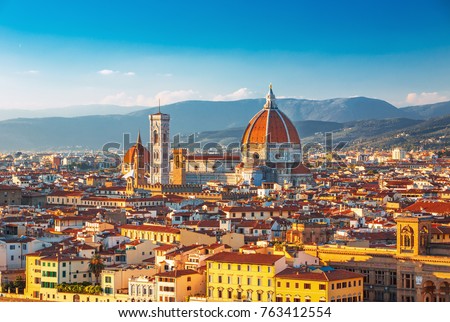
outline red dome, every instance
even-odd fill
[[[246,129],[242,138],[242,144],[257,143],[261,144],[268,143],[285,143],[300,144],[300,139],[297,130],[288,117],[281,111],[277,108],[271,108],[267,109],[265,108],[257,113],[250,121]]]
[[[261,111],[260,111],[252,118],[247,127],[242,138],[242,145],[251,144],[280,143],[300,144],[300,139],[297,131],[295,127],[286,115],[278,109],[275,96],[272,90],[272,85],[270,85],[268,94],[266,96],[266,103]]]
[[[150,160],[150,154],[148,150],[141,144],[137,143],[131,147],[125,154],[123,162],[126,163],[130,164],[134,162],[134,158],[136,153],[140,153],[137,155],[139,155],[144,164],[148,164]]]

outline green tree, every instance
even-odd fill
[[[96,280],[96,284],[99,284],[98,279],[101,273],[105,266],[101,257],[97,252],[96,254],[94,254],[89,263],[89,271],[95,276]]]

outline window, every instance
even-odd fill
[[[268,271],[270,274],[271,270],[271,267],[268,267]]]
[[[397,283],[397,272],[393,271],[392,271],[390,272],[389,273],[389,285],[396,285]]]
[[[257,280],[257,286],[261,286],[261,280],[259,277]]]
[[[228,270],[231,270],[231,264],[228,264],[227,266]]]
[[[378,270],[376,270],[375,273],[375,284],[382,285],[384,285],[384,271]]]
[[[299,283],[295,283],[295,288],[299,288]]]
[[[364,276],[364,283],[369,283],[369,271],[367,270],[361,270],[361,274],[365,275]]]
[[[342,288],[347,288],[347,282],[343,282],[342,284]]]
[[[408,274],[402,273],[402,284],[403,288],[407,288],[411,289],[414,288],[413,279],[413,274]]]
[[[65,278],[66,276],[66,271],[62,271],[62,277]]]
[[[249,278],[251,277],[247,278],[247,285],[251,285],[251,278]]]
[[[218,297],[221,298],[222,298],[223,294],[222,296],[223,291],[220,289],[218,291]]]
[[[286,288],[290,288],[290,283],[288,282],[286,282]]]
[[[62,267],[66,267],[66,263],[64,261],[62,264]]]
[[[105,283],[111,283],[112,279],[111,276],[106,276],[105,279]]]
[[[257,267],[257,271],[260,272],[261,272],[261,266],[258,265]]]
[[[191,290],[191,286],[187,286],[187,291],[190,291]]]
[[[281,287],[281,282],[279,280],[277,283],[277,287]]]
[[[241,271],[239,270],[241,270],[241,265],[237,265],[237,270]]]
[[[326,290],[326,284],[319,284],[319,290]]]
[[[230,290],[228,290],[228,298],[231,299],[232,297],[232,291]]]
[[[309,283],[305,283],[304,285],[304,289],[311,289],[311,284]]]
[[[15,250],[15,245],[10,245],[9,248],[11,250]]]
[[[247,265],[247,271],[251,271],[251,266],[249,265]]]
[[[191,277],[187,277],[187,281],[190,282],[191,281]]]
[[[268,287],[272,286],[271,285],[271,279],[268,279]]]
[[[11,260],[14,260],[14,255],[11,255]]]
[[[222,276],[218,276],[218,283],[222,283]]]

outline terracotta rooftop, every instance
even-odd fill
[[[226,263],[249,264],[272,265],[279,260],[285,256],[279,255],[257,254],[245,254],[226,252],[222,252],[212,256],[207,259],[207,261],[210,261]]]

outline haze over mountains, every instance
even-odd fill
[[[29,150],[34,151],[65,149],[101,149],[104,144],[110,142],[122,143],[124,133],[130,133],[132,143],[140,129],[144,140],[148,135],[148,115],[156,112],[158,108],[128,107],[101,105],[71,107],[58,111],[54,109],[28,114],[28,118],[3,119],[13,114],[0,110],[0,151]],[[431,118],[441,117],[450,114],[450,102],[408,107],[400,109],[382,100],[359,97],[315,101],[300,99],[278,99],[278,105],[294,122],[304,140],[320,132],[336,131],[336,136],[341,130],[354,140],[382,135],[390,131],[404,130],[412,126],[417,126]],[[223,143],[239,140],[245,127],[252,116],[263,107],[265,99],[249,99],[245,100],[220,102],[214,101],[186,101],[160,107],[163,112],[171,115],[171,135],[197,133],[200,141],[212,140]],[[74,116],[72,117],[44,117],[47,113],[61,113],[55,115]],[[86,116],[80,116],[76,113],[84,113]],[[439,122],[446,122],[445,118]]]

